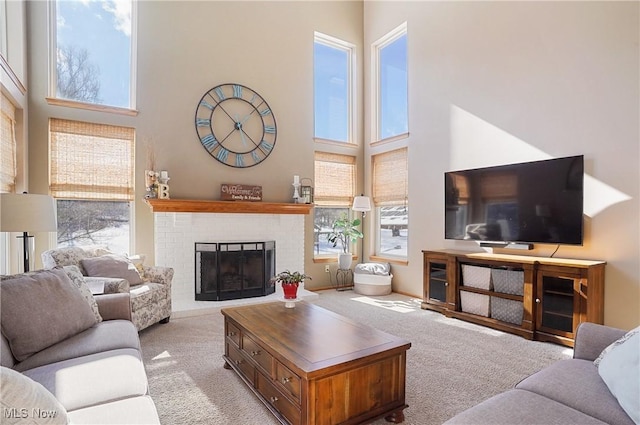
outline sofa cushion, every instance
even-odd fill
[[[0,367],[0,405],[2,409],[2,424],[17,424],[21,423],[36,424],[68,424],[69,420],[66,410],[52,394],[40,384],[24,375],[9,368]]]
[[[0,282],[1,293],[0,318],[2,332],[7,339],[16,360],[22,361],[39,351],[89,328],[96,323],[96,318],[91,308],[62,268],[13,276]]]
[[[576,359],[568,359],[558,361],[521,381],[515,388],[527,390],[557,401],[579,411],[583,412],[602,421],[612,425],[633,425],[632,421],[609,391],[606,385],[599,375],[592,361]]]
[[[63,268],[67,275],[76,286],[91,308],[93,312],[97,322],[101,322],[102,318],[99,312],[98,306],[93,294],[80,270],[77,266],[73,265],[63,267]]]
[[[513,389],[495,396],[455,416],[443,425],[511,425],[526,424],[565,425],[573,424],[578,425],[602,425],[606,423],[545,397],[532,392],[517,389]]]
[[[131,321],[125,320],[110,320],[99,323],[88,329],[76,335],[43,350],[37,353],[15,366],[15,370],[22,371],[57,362],[101,352],[124,348],[132,348],[140,351],[140,344],[137,330]]]
[[[109,254],[96,257],[82,259],[81,262],[88,276],[97,277],[96,276],[126,279],[132,285],[142,283],[142,277],[133,263],[123,256],[115,254]]]
[[[155,405],[150,396],[139,396],[116,401],[89,407],[72,411],[68,413],[72,423],[81,424],[108,424],[112,425],[119,424],[127,425],[142,424],[159,424],[160,422]]]
[[[636,424],[640,424],[640,328],[636,328],[628,333],[622,338],[608,348],[603,356],[598,358],[600,360],[597,366],[599,374],[611,392],[618,401],[621,406],[633,420]]]
[[[124,398],[147,395],[148,391],[146,374],[139,351],[135,349],[117,349],[71,359],[23,371],[25,375],[40,383],[53,394],[68,411],[79,409],[95,405],[119,400]]]

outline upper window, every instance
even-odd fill
[[[315,33],[314,48],[314,104],[315,138],[325,140],[350,143],[354,141],[353,130],[353,66],[354,46],[338,39],[319,33]]]
[[[322,152],[315,152],[315,176],[314,217],[314,256],[318,257],[330,255],[334,256],[342,251],[340,246],[333,247],[333,244],[328,241],[327,236],[331,231],[334,221],[345,214],[349,215],[352,202],[355,195],[356,179],[356,157]]]
[[[135,45],[135,3],[130,0],[96,0],[92,1],[72,0],[58,0],[51,3],[51,60],[50,97],[85,103],[132,109],[135,109],[134,91],[135,71],[134,61]]]
[[[374,49],[376,84],[377,101],[376,110],[377,140],[387,139],[408,133],[408,84],[407,61],[407,27],[405,23],[374,43]]]
[[[132,128],[56,119],[50,119],[49,125],[50,153],[50,192],[57,200],[58,238],[58,246],[89,245],[103,245],[115,252],[124,253],[131,252],[130,240],[131,226],[131,203],[134,199],[134,146],[135,134]]]

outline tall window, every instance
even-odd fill
[[[377,226],[376,252],[378,256],[407,258],[408,230],[408,183],[407,148],[403,148],[379,154],[372,157],[373,173],[373,201],[376,208]]]
[[[15,133],[15,126],[16,120],[15,115],[16,111],[15,107],[9,99],[3,94],[1,94],[0,103],[0,192],[7,193],[11,193],[15,192],[16,179],[17,173],[16,159],[17,143]]]
[[[408,84],[407,61],[407,27],[404,23],[374,44],[373,56],[376,62],[375,66],[377,101],[376,108],[377,140],[381,140],[399,136],[408,133]]]
[[[319,139],[342,142],[354,142],[353,129],[353,60],[355,47],[353,45],[329,36],[315,32],[314,44],[314,102],[315,138]]]
[[[135,69],[135,3],[131,0],[100,0],[92,1],[70,0],[59,0],[50,2],[51,28],[51,56],[50,97],[93,104],[135,109],[134,93]]]
[[[355,196],[356,180],[356,157],[323,152],[315,152],[315,159],[314,234],[314,256],[318,257],[325,256],[334,256],[341,251],[340,245],[335,247],[326,239],[332,228],[333,222],[343,214],[350,214],[350,207]]]
[[[120,253],[131,253],[130,244],[131,203],[134,198],[134,129],[131,128],[57,119],[49,119],[50,156],[50,193],[57,200],[58,234],[58,246],[89,245],[104,245],[112,251]]]

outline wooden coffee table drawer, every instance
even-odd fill
[[[247,335],[243,333],[242,336],[242,348],[243,352],[247,355],[261,367],[266,371],[269,376],[273,376],[273,357],[259,344],[252,339]]]
[[[253,365],[243,356],[239,349],[235,348],[233,344],[227,343],[228,357],[232,364],[238,368],[242,374],[250,383],[255,385],[255,369]]]
[[[285,391],[296,401],[300,402],[300,394],[301,382],[300,378],[286,367],[280,363],[276,361],[276,381],[282,388]]]
[[[230,322],[226,322],[226,337],[235,344],[236,347],[240,347],[240,337],[241,333],[239,328],[234,324]]]
[[[298,406],[293,403],[274,386],[269,379],[265,377],[262,373],[257,373],[257,390],[268,403],[284,417],[287,421],[293,425],[297,425],[301,423],[301,414]]]

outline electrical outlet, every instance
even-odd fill
[[[330,267],[329,265],[325,265],[325,271],[326,273],[330,273]]]

